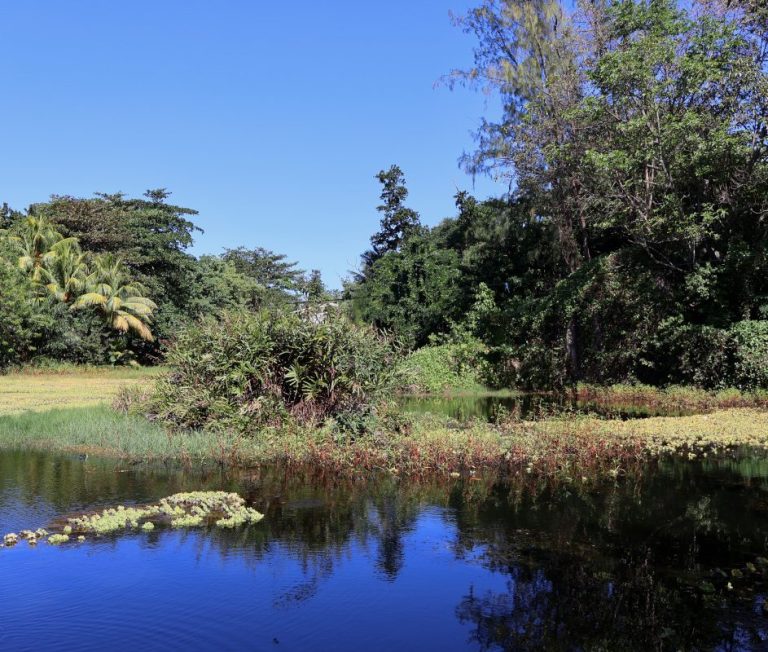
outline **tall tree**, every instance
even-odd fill
[[[399,250],[403,243],[420,228],[419,214],[414,210],[405,206],[405,201],[408,195],[403,172],[397,165],[393,165],[387,170],[382,170],[376,175],[382,186],[380,198],[383,203],[376,208],[382,214],[379,231],[371,237],[371,241],[375,259],[389,252]]]
[[[304,271],[298,268],[296,262],[289,262],[286,255],[278,254],[261,247],[250,249],[242,246],[234,249],[226,249],[222,259],[232,264],[238,272],[251,279],[265,289],[262,300],[273,301],[281,301],[294,296],[301,290],[304,277]]]

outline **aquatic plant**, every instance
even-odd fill
[[[121,531],[139,529],[146,532],[152,531],[157,524],[166,523],[175,528],[211,525],[228,528],[259,522],[264,516],[254,509],[246,506],[244,499],[239,494],[220,491],[181,492],[161,499],[158,503],[142,506],[128,507],[121,505],[94,513],[68,518],[60,533],[48,536],[48,542],[55,545],[69,541],[71,535],[77,535],[77,541],[84,541],[87,535],[99,536]],[[36,531],[25,530],[19,535],[12,533],[6,534],[3,540],[5,546],[15,545],[21,537],[32,543],[49,534],[41,529]]]

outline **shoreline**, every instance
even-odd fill
[[[682,417],[655,417],[621,421],[576,415],[494,424],[472,422],[457,426],[441,418],[415,417],[406,432],[378,432],[341,443],[329,428],[292,428],[262,431],[256,436],[243,436],[220,432],[197,431],[173,433],[141,416],[123,414],[103,404],[98,406],[61,408],[48,411],[0,416],[0,450],[41,450],[72,454],[83,454],[129,461],[173,461],[183,465],[210,464],[245,468],[270,464],[309,465],[340,474],[379,470],[409,476],[472,474],[490,472],[513,475],[528,474],[569,481],[633,475],[649,460],[668,454],[696,457],[740,447],[768,450],[768,411],[755,408],[735,408]]]

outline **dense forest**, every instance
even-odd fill
[[[450,342],[467,344],[489,364],[487,379],[497,385],[556,386],[579,380],[598,382],[633,381],[745,387],[768,384],[768,282],[766,252],[768,205],[768,10],[761,1],[734,0],[676,3],[671,0],[583,2],[569,12],[556,0],[511,3],[488,0],[457,21],[477,42],[473,67],[448,76],[447,84],[465,84],[498,93],[503,100],[503,116],[483,122],[477,134],[477,149],[461,159],[466,170],[509,178],[512,190],[508,198],[478,202],[462,191],[456,195],[457,215],[430,229],[419,225],[418,216],[406,207],[404,178],[397,166],[382,174],[382,224],[354,282],[347,289],[359,318],[400,333],[412,346]]]
[[[191,220],[197,211],[167,203],[169,192],[159,189],[148,191],[142,199],[130,199],[121,194],[98,194],[89,199],[55,195],[46,203],[33,204],[23,214],[3,205],[0,253],[0,367],[36,362],[55,361],[97,364],[138,362],[151,364],[162,360],[167,346],[181,328],[203,316],[220,314],[224,311],[267,308],[286,309],[308,301],[324,300],[328,295],[317,270],[307,274],[283,256],[261,248],[249,249],[242,247],[227,250],[221,255],[206,255],[196,258],[187,252],[198,229]]]
[[[472,367],[484,385],[556,388],[578,381],[754,387],[768,385],[768,11],[759,0],[702,0],[691,5],[670,0],[581,2],[572,10],[556,0],[533,0],[517,3],[488,0],[456,21],[476,41],[474,65],[446,76],[447,86],[463,84],[502,96],[503,114],[483,120],[476,136],[477,148],[460,159],[467,172],[509,179],[509,194],[480,202],[464,190],[455,194],[456,214],[430,229],[409,204],[404,173],[396,164],[381,171],[380,227],[340,296],[328,294],[317,271],[307,274],[283,256],[264,249],[232,248],[217,256],[194,257],[187,252],[195,233],[194,210],[169,203],[166,190],[151,190],[141,199],[100,193],[89,199],[57,195],[20,213],[5,206],[0,217],[4,235],[0,244],[0,367],[43,359],[96,363],[159,362],[167,344],[185,323],[233,310],[296,310],[297,305],[334,299],[354,319],[389,332],[407,349],[437,352],[457,367]]]

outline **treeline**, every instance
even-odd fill
[[[118,194],[98,194],[89,199],[55,195],[48,202],[31,205],[24,213],[3,205],[0,220],[0,368],[42,361],[100,364],[138,362],[146,364],[163,360],[166,346],[184,326],[205,315],[231,310],[293,306],[298,302],[329,299],[318,270],[307,274],[284,256],[261,248],[230,248],[221,255],[192,256],[187,251],[198,228],[191,220],[198,212],[167,202],[169,193],[163,190],[149,190],[141,200]]]
[[[705,386],[768,386],[768,68],[768,12],[763,3],[747,0],[676,3],[671,0],[579,2],[572,11],[556,0],[487,0],[458,22],[477,39],[474,67],[451,74],[448,84],[465,83],[501,94],[504,110],[498,121],[484,120],[477,136],[478,149],[462,159],[467,171],[507,176],[514,189],[509,199],[478,202],[464,192],[456,195],[457,215],[429,230],[408,207],[403,173],[395,166],[382,173],[382,226],[347,293],[359,318],[395,332],[414,348],[432,343],[474,356],[490,384],[553,387],[579,380],[596,382],[639,381],[655,384],[690,383]]]

